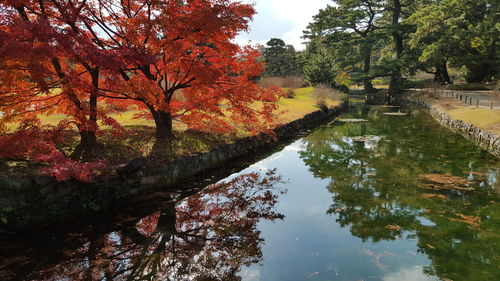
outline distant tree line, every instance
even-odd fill
[[[296,51],[293,45],[287,45],[282,39],[276,38],[272,38],[261,49],[262,57],[266,64],[265,71],[263,75],[267,77],[282,77],[298,75],[302,75],[302,69],[304,65],[304,53]]]

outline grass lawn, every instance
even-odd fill
[[[470,124],[473,124],[478,127],[486,130],[490,132],[495,134],[500,135],[500,110],[494,110],[483,108],[477,108],[468,106],[455,106],[451,109],[447,109],[447,113],[455,119],[458,119]]]
[[[316,111],[318,108],[316,105],[317,99],[312,96],[313,87],[295,89],[296,96],[293,98],[282,98],[278,103],[279,108],[275,113],[279,123],[287,123],[302,117],[309,113]],[[154,120],[138,119],[133,118],[137,111],[129,111],[118,114],[111,114],[111,116],[119,122],[122,126],[127,127],[143,126],[150,127],[154,127]],[[65,115],[59,114],[54,115],[40,117],[43,124],[52,125],[56,125],[65,118]],[[328,106],[334,106],[340,104],[340,101],[327,100]],[[9,124],[9,129],[14,130],[17,126],[17,124]],[[178,123],[173,125],[178,129],[182,129],[182,125]]]
[[[103,126],[103,133],[98,136],[99,140],[104,146],[102,153],[102,158],[107,159],[110,164],[113,165],[124,163],[135,157],[149,155],[152,150],[155,140],[154,120],[136,119],[133,118],[136,111],[128,111],[120,114],[114,114],[111,116],[130,131],[124,136],[118,138],[114,136]],[[171,151],[165,158],[175,158],[187,154],[207,151],[214,147],[223,143],[231,142],[238,138],[249,136],[248,132],[242,131],[226,134],[204,133],[193,130],[187,130],[186,126],[179,122],[174,122],[175,138]],[[295,98],[283,98],[278,101],[278,110],[274,113],[278,125],[293,121],[319,109],[316,104],[318,99],[312,96],[313,87],[297,89]],[[79,141],[78,135],[76,130],[67,132],[68,136],[65,143],[61,145],[60,149],[69,155]],[[66,119],[64,115],[41,116],[42,123],[50,125],[57,125],[61,120]],[[330,106],[340,105],[340,101],[332,100],[327,100],[326,103]],[[9,129],[14,130],[18,124],[10,124]]]
[[[317,99],[312,95],[313,89],[312,87],[295,89],[296,96],[293,98],[282,98],[278,103],[279,111],[284,111],[284,114],[281,114],[279,121],[282,123],[287,123],[294,120],[301,118],[306,115],[319,109],[316,105]],[[339,105],[341,101],[328,100],[327,102],[329,106]]]
[[[473,106],[466,106],[462,103],[454,99],[445,97],[437,97],[429,98],[426,94],[418,93],[414,93],[418,96],[423,98],[432,105],[438,106],[444,110],[453,118],[468,123],[492,133],[500,135],[500,110],[484,108],[477,108]]]

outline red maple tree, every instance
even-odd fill
[[[126,67],[119,69],[120,79],[110,83],[106,91],[117,97],[130,99],[138,102],[140,108],[149,112],[156,125],[156,139],[162,142],[171,142],[173,135],[172,120],[178,119],[192,128],[205,131],[226,132],[235,128],[235,124],[244,124],[246,129],[254,132],[264,129],[272,120],[271,112],[275,109],[275,104],[269,102],[277,100],[282,93],[278,88],[263,90],[252,81],[263,71],[263,64],[256,62],[260,52],[249,47],[242,48],[232,41],[238,33],[247,29],[249,21],[255,12],[252,6],[237,1],[219,0],[195,0],[183,1],[169,0],[153,1],[143,0],[120,2],[109,0],[98,0],[90,11],[88,20],[105,32],[90,31],[94,36],[94,41],[104,49],[113,49]],[[254,106],[259,101],[264,102],[262,106]]]
[[[0,2],[2,28],[0,26],[0,60],[2,64],[0,92],[0,108],[3,113],[3,122],[11,122],[34,118],[40,115],[61,114],[67,118],[60,123],[76,125],[80,135],[80,143],[73,152],[72,158],[76,160],[88,160],[97,145],[96,133],[98,129],[97,121],[101,120],[105,123],[118,126],[107,114],[98,110],[99,84],[103,77],[105,66],[111,65],[108,61],[112,53],[102,51],[94,46],[90,34],[81,28],[82,24],[79,20],[83,15],[82,3],[76,4],[66,1],[7,1]]]
[[[136,0],[126,1],[104,0],[47,0],[43,1],[21,0],[0,0],[0,96],[1,126],[7,122],[21,122],[45,115],[59,114],[66,117],[57,128],[63,130],[75,124],[80,136],[80,143],[71,155],[72,160],[90,161],[98,145],[96,134],[99,129],[97,121],[120,129],[120,124],[108,115],[115,110],[135,106],[140,110],[136,116],[155,120],[157,142],[169,144],[173,139],[173,120],[177,120],[196,130],[225,133],[240,126],[253,133],[267,129],[273,120],[272,112],[276,107],[274,102],[283,94],[278,88],[262,89],[253,82],[264,68],[257,60],[259,53],[255,48],[238,46],[233,40],[239,32],[246,30],[255,11],[252,6],[238,1],[220,0]]]

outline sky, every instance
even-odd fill
[[[298,50],[302,50],[306,47],[302,44],[303,40],[301,38],[302,32],[312,20],[313,15],[317,14],[319,10],[332,3],[332,0],[246,0],[245,3],[256,3],[255,8],[257,12],[253,20],[250,24],[250,31],[239,35],[235,40],[240,44],[248,44],[249,40],[253,44],[260,44],[264,45],[270,38],[280,38],[284,40],[286,44],[292,44]]]

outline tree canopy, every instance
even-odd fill
[[[0,123],[5,130],[7,123],[35,120],[42,116],[59,114],[67,117],[53,130],[62,131],[74,126],[80,133],[80,143],[70,156],[73,160],[88,161],[95,159],[101,125],[112,126],[116,133],[124,132],[119,123],[111,117],[110,113],[131,109],[136,110],[136,117],[155,120],[157,143],[168,145],[174,139],[172,120],[177,120],[189,128],[205,131],[224,132],[235,130],[239,124],[252,133],[263,131],[271,121],[271,112],[276,108],[273,103],[282,93],[275,88],[263,89],[254,83],[254,78],[259,76],[264,69],[263,64],[257,61],[260,55],[257,49],[247,46],[241,47],[232,41],[239,32],[247,30],[249,22],[255,12],[252,6],[238,1],[220,0],[159,1],[141,0],[123,2],[111,0],[75,1],[54,0],[44,1],[19,1],[1,0],[0,5],[0,66],[0,109],[2,113]],[[39,136],[35,143],[42,142],[43,134],[26,133],[27,129],[40,129],[36,121],[30,121],[30,126],[19,127],[25,135]],[[52,148],[36,150],[42,154],[56,150],[57,143],[49,142]],[[6,136],[0,138],[0,146],[5,146],[13,139]],[[258,101],[265,101],[261,107],[251,106]],[[14,150],[22,146],[13,146],[8,151]],[[22,150],[17,155],[27,155]]]
[[[301,52],[296,51],[293,45],[287,45],[282,39],[276,38],[272,38],[261,48],[262,52],[262,56],[265,63],[265,67],[264,76],[271,77],[284,77],[289,76],[298,75],[302,74],[302,56]]]
[[[306,67],[317,62],[316,57],[327,50],[335,73],[346,71],[356,81],[363,82],[367,91],[372,91],[371,80],[378,77],[390,77],[390,85],[389,92],[394,95],[400,92],[402,78],[420,71],[434,74],[436,80],[443,83],[453,83],[452,79],[448,73],[448,67],[454,67],[464,71],[467,82],[489,82],[498,72],[498,39],[500,30],[498,26],[498,1],[481,0],[477,1],[445,0],[441,1],[419,0],[333,0],[332,5],[319,11],[304,33],[304,37],[308,42]]]

